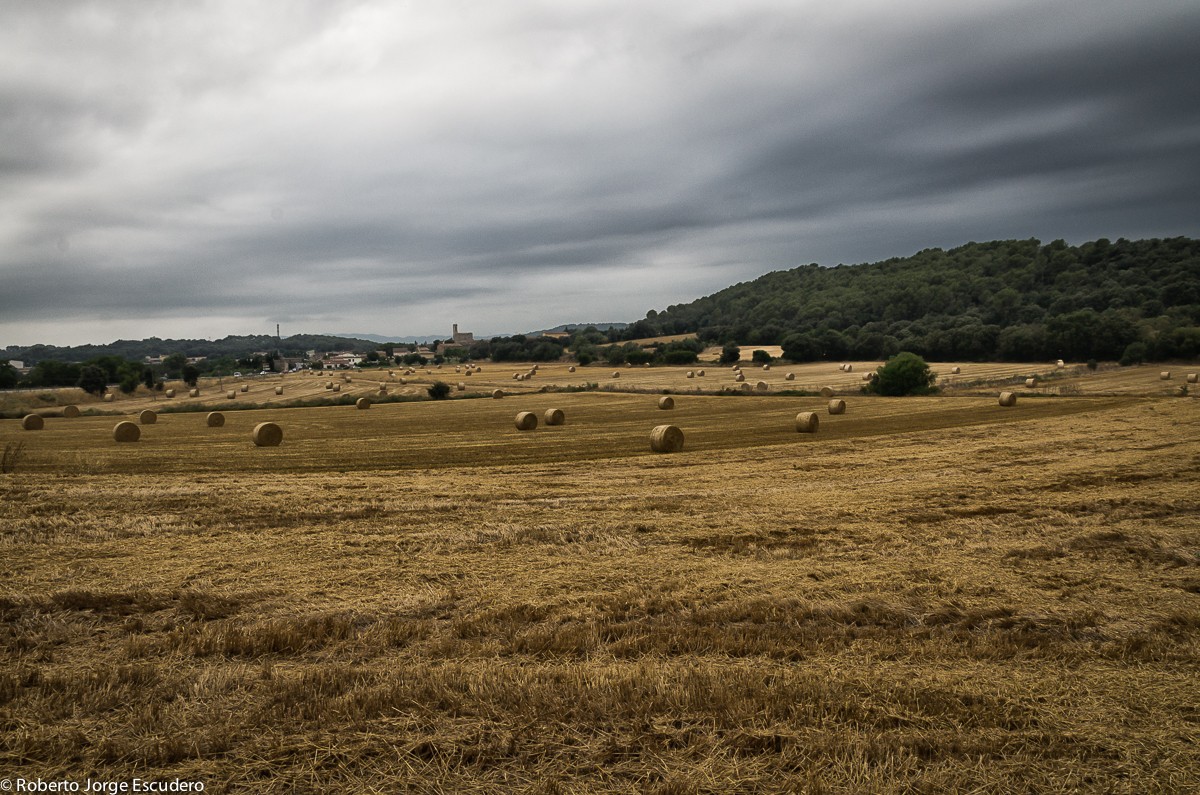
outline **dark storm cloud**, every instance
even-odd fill
[[[990,238],[1195,235],[1200,203],[1199,7],[1189,2],[996,2],[932,3],[915,10],[893,3],[521,3],[468,6],[360,2],[295,4],[0,3],[0,343],[46,341],[52,330],[102,339],[115,319],[144,319],[144,334],[186,336],[190,327],[238,332],[286,318],[308,331],[350,327],[399,334],[440,330],[450,315],[474,328],[518,330],[580,319],[627,319],[777,269],[809,262],[857,262]]]

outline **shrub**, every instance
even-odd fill
[[[731,364],[737,362],[740,358],[740,348],[736,345],[732,343],[727,343],[722,349],[720,360],[720,364]]]
[[[870,392],[887,396],[918,395],[929,394],[935,391],[933,385],[936,378],[925,361],[919,356],[910,352],[901,352],[889,359],[887,363],[877,370],[876,377],[871,380],[866,388]]]
[[[105,392],[108,379],[108,373],[102,368],[95,365],[87,365],[81,370],[77,385],[78,387],[91,394],[100,395]]]
[[[432,400],[443,400],[448,398],[452,389],[449,384],[440,381],[436,381],[426,390]]]
[[[752,355],[752,361],[757,364],[769,364],[772,362],[772,358],[770,354],[763,350],[755,350]]]
[[[1148,354],[1148,349],[1146,344],[1140,341],[1131,343],[1125,348],[1119,362],[1120,366],[1128,366],[1142,364],[1145,360]]]

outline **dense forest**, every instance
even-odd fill
[[[785,357],[795,361],[850,358],[881,359],[906,349],[932,360],[987,360],[1036,361],[1049,359],[1138,361],[1196,357],[1200,352],[1200,242],[1187,237],[1158,240],[1100,240],[1073,247],[1060,240],[1044,246],[1037,240],[972,243],[950,250],[928,249],[909,257],[853,266],[821,267],[815,264],[772,273],[689,303],[654,311],[622,332],[626,339],[695,332],[709,343],[783,345]]]

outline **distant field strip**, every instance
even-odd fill
[[[204,413],[166,413],[154,425],[141,427],[141,441],[123,446],[112,441],[113,417],[50,418],[42,432],[22,432],[16,420],[0,422],[0,443],[19,440],[25,444],[26,467],[49,473],[67,467],[85,467],[92,472],[218,472],[230,469],[250,471],[339,471],[363,469],[426,469],[635,457],[649,454],[649,430],[661,422],[678,425],[687,437],[682,455],[702,455],[708,451],[778,445],[794,448],[797,455],[823,455],[841,443],[882,436],[986,425],[998,426],[1110,410],[1118,398],[1024,399],[1014,408],[1000,408],[992,398],[850,398],[846,415],[829,416],[826,399],[761,396],[678,396],[674,410],[659,411],[654,395],[574,393],[516,395],[499,401],[488,399],[379,404],[364,412],[345,406],[227,411],[224,427],[207,428]],[[522,433],[513,427],[513,416],[522,409],[541,414],[551,407],[566,411],[566,424]],[[279,448],[255,449],[250,441],[251,429],[264,420],[281,425],[285,439]],[[817,435],[795,433],[794,416],[800,411],[817,411],[821,422]]]

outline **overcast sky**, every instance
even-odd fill
[[[99,343],[141,337],[220,337],[228,334],[345,332],[449,336],[451,322],[478,333],[518,332],[578,321],[630,321],[768,272],[808,263],[857,263],[994,238],[1200,237],[1200,2],[1131,0],[741,1],[347,2],[40,2],[0,0],[0,345]]]

